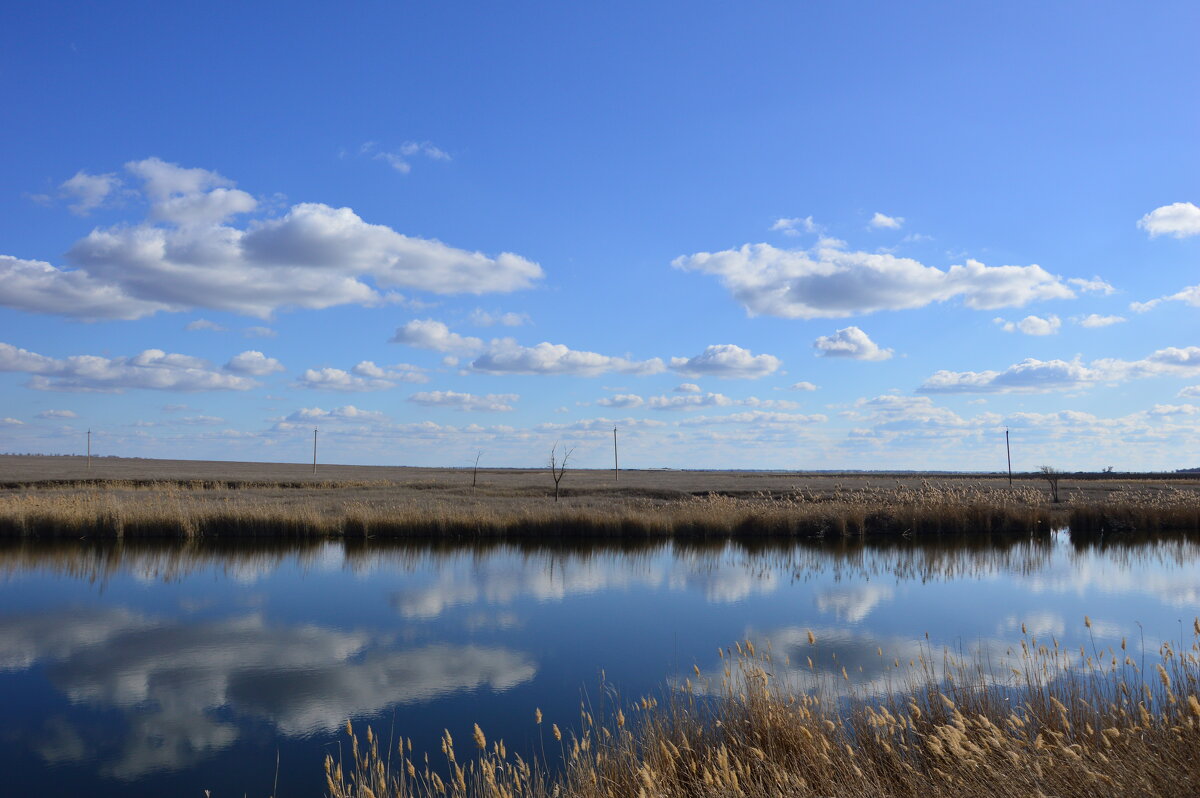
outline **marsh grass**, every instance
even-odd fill
[[[334,798],[434,796],[505,798],[687,798],[705,796],[827,796],[831,798],[977,796],[1082,798],[1200,794],[1200,702],[1197,698],[1199,620],[1189,649],[1180,651],[1165,643],[1143,674],[1141,654],[1129,651],[1125,642],[1103,650],[1093,643],[1076,651],[1026,635],[1004,662],[925,656],[884,695],[838,690],[837,676],[819,676],[814,668],[806,686],[798,685],[790,664],[747,641],[723,652],[724,670],[716,684],[705,684],[698,669],[663,698],[624,702],[605,685],[595,704],[586,701],[570,734],[533,711],[530,719],[542,751],[525,759],[476,725],[466,752],[459,752],[449,731],[444,734],[440,761],[413,751],[409,739],[391,747],[367,727],[364,744],[347,722],[350,750],[346,762],[330,756],[325,761],[327,791]]]

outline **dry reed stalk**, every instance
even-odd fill
[[[794,796],[928,798],[971,796],[1055,796],[1059,798],[1200,793],[1200,701],[1197,697],[1200,644],[1180,653],[1165,644],[1149,682],[1114,650],[1075,654],[1029,637],[1023,640],[1007,681],[994,678],[979,660],[962,662],[946,654],[939,673],[927,656],[909,682],[881,696],[853,694],[839,700],[825,680],[803,691],[781,678],[770,651],[756,651],[751,640],[737,646],[715,686],[684,681],[664,704],[651,697],[629,704],[581,708],[578,730],[564,739],[553,725],[562,758],[554,767],[507,753],[502,739],[487,746],[483,731],[475,726],[476,754],[465,761],[458,760],[448,731],[443,741],[444,768],[423,764],[401,743],[396,766],[387,765],[370,729],[363,750],[354,739],[350,763],[326,759],[327,788],[332,797],[569,798],[745,796]],[[1200,639],[1200,618],[1192,627]]]

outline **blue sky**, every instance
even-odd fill
[[[1200,465],[1200,269],[1200,111],[1192,91],[1200,10],[1192,3],[359,3],[345,7],[300,3],[37,3],[11,3],[1,28],[0,231],[0,452],[79,453],[89,427],[99,454],[302,462],[317,425],[330,462],[432,465],[542,465],[556,440],[584,467],[609,465],[614,423],[628,467],[1002,469],[1004,428],[1012,428],[1015,467],[1170,469]]]

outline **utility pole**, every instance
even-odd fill
[[[1009,430],[1007,427],[1005,431],[1006,443],[1006,449],[1008,464],[1008,478],[1010,489],[1012,486],[1012,476],[1011,451],[1009,437]]]
[[[615,425],[613,430],[614,452],[614,482],[618,481],[618,470],[619,466],[618,459],[617,432],[617,428]]]
[[[91,446],[90,448],[91,431],[92,430],[88,429],[87,434],[87,468],[90,473],[91,467]]]
[[[312,472],[315,476],[317,465],[317,428],[314,428],[313,435],[313,463]]]

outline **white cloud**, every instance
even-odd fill
[[[1085,388],[1098,383],[1117,383],[1135,379],[1159,376],[1191,377],[1200,375],[1200,347],[1168,347],[1154,352],[1140,360],[1098,359],[1085,366],[1079,359],[1071,361],[1056,360],[1044,361],[1028,358],[1002,371],[961,372],[939,371],[929,378],[919,389],[922,393],[980,393],[1041,392]]]
[[[1076,321],[1080,326],[1087,328],[1099,328],[1121,323],[1127,321],[1124,317],[1113,315],[1106,316],[1093,313],[1081,318],[1077,318]]]
[[[466,352],[476,352],[483,349],[484,343],[480,338],[467,337],[451,332],[446,324],[430,319],[410,321],[396,330],[395,335],[390,339],[390,343],[400,343],[419,348],[443,352],[457,351]]]
[[[1036,336],[1043,336],[1055,334],[1061,329],[1061,319],[1056,315],[1051,315],[1045,318],[1034,315],[1030,315],[1016,323],[999,318],[993,320],[1007,332],[1020,332],[1027,335]]]
[[[537,425],[536,429],[543,432],[568,431],[586,432],[609,431],[615,426],[623,430],[667,427],[667,423],[651,419],[636,419],[629,417],[618,419],[600,417],[563,424],[553,424],[549,423]]]
[[[24,422],[18,419],[10,417],[4,417],[0,419],[0,426],[24,426]]]
[[[813,344],[819,357],[839,357],[870,361],[882,361],[892,358],[893,349],[883,349],[873,342],[865,332],[856,326],[851,326],[836,331],[833,336],[820,336]]]
[[[131,388],[186,391],[225,390],[244,390],[257,386],[256,382],[248,378],[218,371],[211,364],[199,358],[150,349],[133,356],[110,358],[88,355],[76,355],[61,359],[52,358],[18,348],[6,343],[0,343],[0,371],[23,372],[32,375],[28,384],[30,388],[41,390],[121,392]]]
[[[60,410],[50,409],[36,413],[36,417],[44,419],[74,419],[79,417],[74,411],[68,410]]]
[[[883,214],[879,212],[875,212],[872,218],[868,223],[869,227],[876,229],[888,229],[897,230],[901,228],[904,222],[904,217],[894,217]]]
[[[1177,202],[1157,208],[1144,216],[1138,222],[1138,227],[1144,230],[1153,238],[1165,234],[1179,239],[1200,234],[1200,207],[1190,202]]]
[[[942,270],[888,254],[851,252],[823,241],[811,251],[778,249],[768,244],[746,244],[739,249],[677,257],[672,264],[675,268],[715,275],[749,314],[796,318],[839,318],[873,311],[911,309],[960,297],[972,309],[1019,307],[1038,300],[1070,298],[1076,295],[1061,279],[1036,265],[990,267],[974,260]]]
[[[701,389],[698,384],[690,383],[682,383],[672,390],[677,393],[699,393]]]
[[[1130,309],[1138,313],[1143,313],[1151,310],[1163,302],[1168,301],[1178,301],[1193,307],[1200,307],[1200,285],[1186,287],[1177,293],[1143,302],[1134,302],[1130,303]]]
[[[818,390],[818,386],[811,382],[807,381],[800,381],[789,386],[789,390],[802,391],[808,392]]]
[[[811,215],[807,217],[781,218],[777,219],[770,228],[771,231],[777,231],[790,236],[797,236],[802,233],[812,233],[819,232],[820,228],[813,220]]]
[[[223,332],[228,329],[216,323],[206,319],[197,319],[187,324],[184,329],[187,331],[202,331]]]
[[[821,414],[803,415],[755,410],[720,416],[702,416],[692,417],[679,422],[679,426],[690,427],[705,427],[719,425],[744,425],[774,427],[804,426],[828,422],[828,417]]]
[[[111,193],[121,185],[120,179],[113,173],[92,175],[80,170],[71,178],[63,182],[59,188],[62,195],[75,198],[75,202],[67,207],[74,213],[81,216],[86,216],[93,210],[101,206]]]
[[[442,294],[504,292],[526,288],[543,275],[539,265],[508,252],[492,257],[447,246],[439,241],[405,236],[385,226],[366,223],[351,210],[314,203],[295,204],[283,216],[255,221],[239,229],[224,222],[228,217],[255,209],[255,201],[218,174],[201,169],[186,169],[152,158],[126,166],[144,181],[144,192],[151,200],[150,220],[139,224],[96,229],[73,245],[67,257],[79,269],[62,269],[43,262],[0,256],[0,304],[24,310],[55,313],[86,319],[135,319],[158,312],[204,307],[266,318],[282,307],[317,309],[347,304],[374,305],[399,299],[390,289],[405,287]]]
[[[189,425],[206,426],[218,425],[224,423],[224,419],[219,417],[203,415],[190,416],[179,418],[176,423],[180,423]]]
[[[782,363],[780,359],[769,354],[753,355],[751,351],[732,344],[708,345],[702,353],[690,358],[673,357],[670,361],[671,369],[684,376],[697,377],[744,378],[751,379],[765,376],[778,370]]]
[[[641,396],[634,394],[618,394],[614,396],[598,399],[596,402],[597,405],[608,407],[629,408],[642,406],[645,402]]]
[[[501,412],[514,410],[512,404],[519,400],[519,394],[488,394],[482,396],[452,391],[434,391],[432,392],[420,392],[412,395],[408,401],[425,406],[449,408],[462,411],[476,411]]]
[[[511,327],[522,326],[531,323],[528,314],[511,312],[499,313],[488,312],[477,308],[469,315],[469,322],[473,325],[479,327],[488,327],[496,325]]]
[[[385,162],[395,170],[403,174],[411,173],[411,161],[416,157],[424,157],[431,160],[450,161],[451,157],[448,153],[429,142],[405,141],[393,150],[381,150],[376,142],[367,142],[360,146],[360,154]]]
[[[664,370],[663,361],[658,358],[642,361],[603,355],[592,352],[571,350],[564,345],[543,342],[531,347],[521,346],[511,339],[498,339],[491,341],[490,350],[470,363],[474,371],[496,374],[568,374],[582,376],[594,376],[611,372],[644,375],[658,373]]]
[[[297,383],[298,387],[320,390],[355,392],[383,390],[394,388],[397,382],[416,383],[428,382],[428,377],[416,367],[406,364],[399,364],[384,368],[377,365],[372,361],[362,361],[349,371],[335,368],[307,369]]]
[[[1097,293],[1105,295],[1111,295],[1117,290],[1110,284],[1099,277],[1094,277],[1090,279],[1078,278],[1070,278],[1066,281],[1081,291],[1087,293]]]
[[[43,261],[25,260],[0,254],[0,305],[27,311],[64,315],[88,320],[109,319],[132,320],[173,308],[168,303],[144,299],[130,294],[118,285],[94,277],[82,270],[63,271]]]
[[[235,356],[226,364],[225,369],[235,373],[262,376],[286,370],[277,359],[266,357],[262,352],[255,350],[247,350]]]
[[[648,401],[648,407],[657,410],[692,410],[711,407],[740,406],[787,410],[795,409],[800,406],[795,402],[784,400],[766,400],[755,397],[749,397],[742,399],[735,399],[719,393],[709,393],[651,397]]]
[[[1200,398],[1200,385],[1193,385],[1181,389],[1177,395],[1181,398]]]
[[[362,410],[352,405],[346,405],[328,410],[317,407],[311,408],[302,408],[293,412],[286,417],[285,421],[306,426],[316,422],[345,422],[382,424],[388,422],[387,416],[381,412],[377,411]]]

